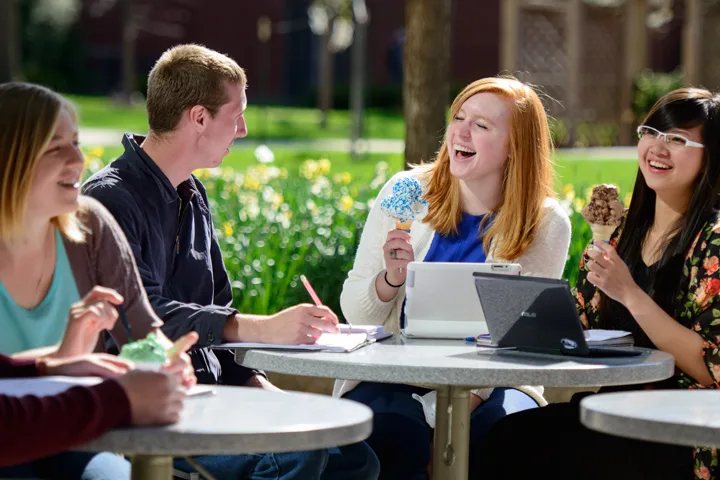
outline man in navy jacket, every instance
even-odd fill
[[[134,253],[140,274],[152,306],[165,323],[162,330],[173,340],[190,331],[199,333],[198,347],[190,352],[199,382],[254,386],[277,390],[262,373],[236,365],[233,352],[206,348],[222,342],[252,342],[292,344],[313,343],[323,331],[337,331],[338,318],[330,309],[307,304],[298,305],[269,316],[243,314],[231,307],[232,291],[214,230],[206,192],[203,185],[192,173],[195,169],[216,167],[221,163],[235,139],[246,136],[244,112],[247,105],[245,73],[235,61],[215,51],[196,45],[181,45],[165,51],[149,75],[147,102],[149,132],[147,138],[126,134],[123,139],[124,154],[91,177],[83,186],[84,193],[97,199],[113,214],[124,231]],[[329,459],[326,451],[264,456],[206,457],[205,466],[210,470],[238,479],[253,468],[257,471],[272,467],[279,469],[275,478],[321,478],[341,478],[358,479],[377,478],[378,461],[364,443],[330,451]],[[256,463],[249,469],[248,462]]]

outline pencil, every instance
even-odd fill
[[[316,306],[323,306],[323,304],[315,291],[311,285],[308,280],[304,275],[300,275],[300,279],[306,289],[314,302]],[[352,325],[348,319],[345,319],[349,327],[352,328]]]

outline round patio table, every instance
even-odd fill
[[[302,451],[328,448],[356,443],[366,439],[372,431],[372,413],[370,409],[355,402],[314,394],[269,391],[257,388],[213,386],[215,394],[187,398],[181,422],[166,427],[132,428],[112,430],[96,440],[76,448],[75,450],[98,452],[109,451],[130,455],[132,465],[132,480],[172,479],[173,456],[237,454]]]
[[[642,440],[685,446],[720,447],[720,390],[657,390],[610,393],[594,395],[583,399],[580,404],[581,423],[591,429],[613,435]]]
[[[646,383],[662,380],[673,376],[674,358],[667,353],[643,349],[641,355],[633,357],[589,358],[535,354],[480,348],[471,343],[453,340],[430,340],[410,339],[397,335],[390,339],[375,343],[349,353],[339,353],[283,350],[235,349],[236,361],[244,366],[285,374],[387,383],[432,385],[437,391],[436,422],[433,458],[433,477],[437,479],[467,480],[469,449],[470,389],[482,387],[509,387],[519,385],[535,385],[571,387],[589,387]]]

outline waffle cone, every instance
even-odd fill
[[[590,224],[591,229],[593,233],[593,241],[601,241],[608,242],[616,229],[618,225],[608,225],[594,224]]]
[[[409,220],[404,222],[396,221],[395,228],[401,230],[409,231],[413,222],[413,220]]]

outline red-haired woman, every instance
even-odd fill
[[[467,86],[454,100],[444,142],[434,162],[394,176],[383,189],[370,212],[362,234],[354,265],[344,285],[340,301],[344,315],[357,324],[383,324],[389,331],[399,332],[405,294],[404,285],[408,262],[511,262],[520,264],[524,275],[559,278],[563,272],[570,241],[570,221],[554,198],[550,132],[547,117],[540,99],[531,87],[513,78],[494,77],[479,80]],[[335,394],[359,401],[371,407],[375,414],[373,434],[368,441],[381,461],[381,478],[404,479],[427,479],[427,465],[431,457],[432,428],[426,423],[422,405],[412,395],[426,395],[430,390],[418,386],[347,382],[336,383]],[[540,387],[523,387],[476,390],[472,394],[471,449],[475,448],[495,421],[508,414],[546,404]],[[429,206],[427,214],[413,223],[410,232],[395,229],[393,220],[380,211],[380,200],[389,195],[397,180],[410,176],[416,178],[423,186]],[[477,471],[471,455],[471,472]]]

